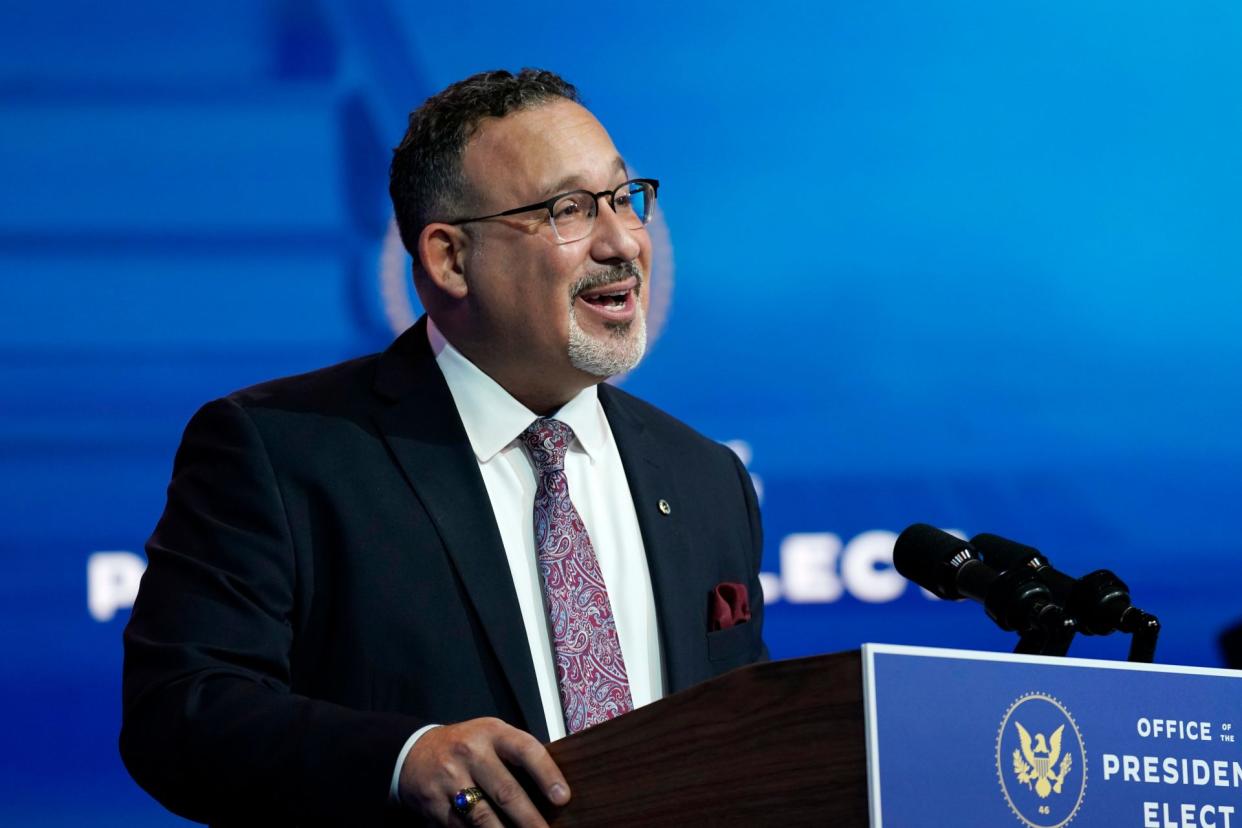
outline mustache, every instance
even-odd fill
[[[635,290],[636,294],[640,293],[645,281],[645,277],[640,266],[637,261],[630,261],[623,264],[606,268],[586,274],[570,287],[570,298],[571,302],[582,292],[633,278],[637,280]]]

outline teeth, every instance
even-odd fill
[[[628,290],[623,292],[611,294],[599,294],[588,299],[590,301],[605,306],[613,308],[619,308],[624,306]]]

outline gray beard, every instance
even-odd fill
[[[640,300],[646,282],[638,266],[632,262],[619,267],[588,275],[578,282],[570,292],[568,355],[572,365],[583,372],[602,378],[608,378],[631,371],[641,360],[645,352],[647,342],[645,317]],[[633,297],[637,303],[635,318],[631,322],[608,324],[605,338],[598,338],[585,332],[576,320],[575,299],[583,291],[632,277],[637,277],[638,281]]]

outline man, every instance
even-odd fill
[[[651,248],[646,227],[659,184],[632,179],[603,127],[578,103],[574,87],[547,71],[482,73],[453,85],[417,109],[392,162],[391,194],[426,316],[382,354],[250,388],[204,406],[188,425],[175,462],[166,510],[147,547],[149,563],[127,632],[122,753],[135,779],[173,811],[201,821],[356,825],[408,821],[412,812],[435,824],[545,824],[512,773],[519,768],[554,806],[569,801],[569,786],[541,744],[762,657],[761,528],[751,481],[732,453],[633,397],[598,382],[633,367],[643,355]],[[737,613],[728,629],[710,629],[708,605],[727,599]]]

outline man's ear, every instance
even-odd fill
[[[457,226],[440,223],[433,223],[425,226],[421,232],[418,241],[418,253],[423,269],[431,283],[448,296],[460,300],[468,294],[468,285],[465,278],[465,260],[470,241],[469,236]]]

